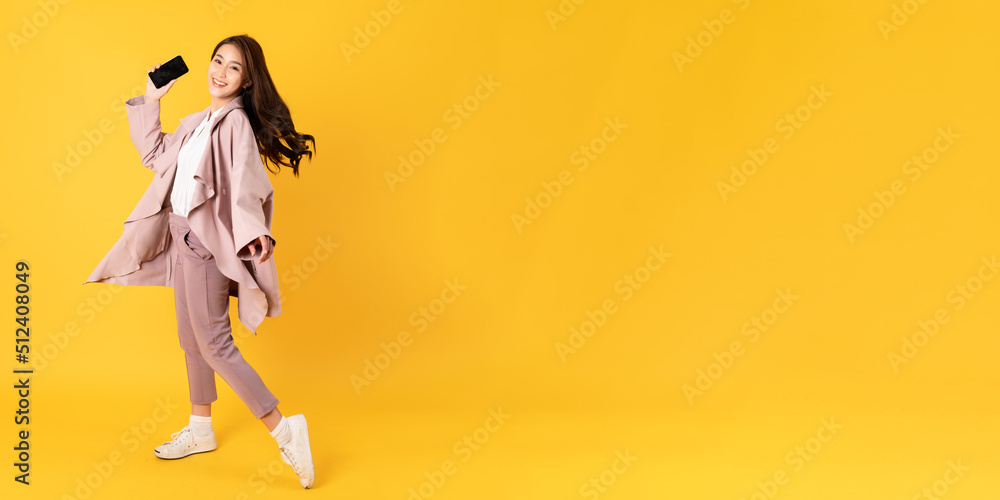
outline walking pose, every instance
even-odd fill
[[[141,157],[142,164],[154,172],[153,180],[124,224],[123,234],[86,281],[173,287],[179,340],[186,362],[191,408],[190,423],[153,451],[161,459],[177,459],[216,449],[217,443],[211,423],[211,404],[217,399],[215,373],[229,385],[276,440],[283,460],[299,475],[302,487],[311,488],[315,475],[305,415],[286,417],[278,410],[279,402],[234,344],[229,317],[229,296],[238,296],[238,320],[254,333],[264,318],[280,315],[277,271],[272,254],[276,242],[270,232],[274,194],[262,156],[278,171],[285,165],[297,178],[301,158],[315,152],[315,138],[295,130],[288,108],[276,90],[259,44],[246,34],[225,38],[212,49],[206,80],[212,105],[182,119],[174,133],[161,132],[160,101],[177,80],[158,88],[147,78],[146,93],[126,101],[130,138]]]

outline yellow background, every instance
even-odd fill
[[[2,498],[409,498],[448,459],[457,467],[432,498],[762,499],[762,488],[784,499],[911,498],[936,485],[950,499],[991,498],[1000,487],[996,355],[1000,283],[987,280],[960,310],[953,296],[1000,247],[997,228],[998,5],[984,1],[600,1],[402,2],[384,28],[370,23],[390,2],[180,2],[70,1],[49,17],[42,1],[5,2],[4,155],[0,252],[6,376],[0,393]],[[316,492],[303,492],[269,436],[222,380],[213,418],[220,449],[178,461],[157,461],[150,450],[188,422],[186,375],[175,333],[171,289],[81,284],[121,233],[122,223],[151,179],[129,139],[122,100],[143,93],[146,69],[181,53],[191,69],[163,99],[161,121],[170,132],[182,117],[209,106],[205,77],[211,48],[226,35],[255,36],[299,130],[316,136],[317,154],[296,180],[288,171],[274,177],[276,260],[282,279],[283,315],[265,320],[255,337],[237,328],[238,345],[290,414],[303,412],[309,420],[317,472]],[[31,486],[14,483],[15,409],[13,342],[14,263],[30,262],[32,347]],[[888,358],[941,308],[951,318],[910,360],[894,367]],[[404,330],[412,341],[359,395],[351,380]],[[448,137],[393,190],[385,175],[440,127]],[[556,348],[609,299],[616,312],[564,361]],[[725,200],[717,186],[770,138],[778,148]],[[520,232],[512,219],[566,170],[574,179]],[[409,319],[439,297],[448,279],[467,288],[422,332]],[[916,181],[903,168],[911,156],[924,154],[949,126],[958,136]],[[799,296],[754,342],[742,331],[778,298],[777,289]],[[905,188],[863,234],[850,238],[846,231],[897,180]],[[659,247],[672,255],[627,299],[618,282],[641,267]],[[460,455],[453,444],[477,432],[497,409],[510,415],[472,455]],[[699,369],[719,375],[701,395],[687,398],[682,387],[698,383]],[[735,340],[742,352],[721,372],[711,365]],[[75,167],[57,174],[53,164],[66,162],[67,148],[88,152]],[[581,146],[604,149],[584,170],[573,161]],[[476,106],[456,129],[447,111],[463,101]],[[367,27],[375,36],[348,58],[343,50]],[[797,112],[809,118],[787,138],[780,121]],[[597,496],[580,489],[592,478],[613,483]],[[485,99],[474,97],[481,78],[500,83]],[[45,22],[16,49],[10,36],[31,31],[32,18]],[[628,127],[602,144],[607,119]],[[832,95],[810,101],[814,86]],[[696,54],[679,68],[676,54]],[[822,422],[843,426],[831,437]],[[958,478],[948,463],[967,467]],[[800,446],[811,460],[796,462]],[[636,457],[627,468],[616,456]]]

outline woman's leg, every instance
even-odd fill
[[[246,404],[256,418],[260,419],[278,443],[282,457],[300,477],[300,484],[308,489],[314,482],[314,470],[306,423],[302,414],[285,419],[277,408],[278,400],[266,387],[258,374],[245,360],[233,340],[229,318],[229,278],[222,274],[210,252],[203,246],[193,231],[187,230],[177,237],[179,255],[178,259],[184,267],[183,272],[175,275],[175,296],[182,297],[179,302],[178,324],[185,322],[190,328],[194,342],[199,356],[188,358],[189,380],[193,392],[195,387],[204,385],[205,380],[197,381],[205,372],[202,362],[212,370],[212,382],[214,390],[214,373],[218,373]],[[215,400],[197,399],[192,391],[192,426],[198,418],[207,418],[210,414],[210,403]]]
[[[208,417],[212,416],[211,415],[211,404],[196,404],[192,403],[192,415]]]
[[[256,418],[262,418],[277,407],[279,401],[267,388],[259,375],[246,361],[237,347],[232,336],[229,315],[229,297],[230,279],[220,272],[213,258],[194,233],[188,231],[181,252],[184,268],[184,290],[188,316],[199,353],[207,365],[225,381],[244,402]],[[193,400],[192,403],[206,403]]]
[[[179,343],[184,353],[189,387],[189,395],[193,415],[210,416],[210,404],[217,399],[215,372],[203,355],[197,336],[197,332],[191,318],[192,312],[189,304],[190,294],[188,289],[192,286],[196,289],[203,288],[202,284],[197,282],[197,275],[191,276],[191,271],[196,271],[196,267],[184,250],[179,248],[174,270],[174,299]],[[170,225],[175,240],[170,244],[183,245],[182,239],[187,229],[183,226]]]
[[[212,451],[218,446],[211,425],[211,403],[217,399],[214,371],[202,355],[192,326],[188,304],[188,287],[192,286],[198,287],[197,283],[188,283],[188,269],[193,267],[189,264],[185,265],[185,259],[177,246],[187,228],[185,224],[178,225],[173,218],[170,225],[171,237],[171,254],[176,256],[173,264],[175,305],[179,341],[185,355],[189,387],[189,395],[192,407],[189,425],[171,436],[171,441],[165,442],[154,449],[154,456],[165,459],[178,459],[197,453]]]
[[[269,432],[274,431],[275,427],[279,424],[283,416],[279,410],[276,408],[263,416],[260,420],[266,427]]]
[[[300,484],[307,489],[313,485],[315,475],[305,418],[300,414],[285,419],[277,408],[278,400],[267,388],[255,370],[245,361],[232,336],[229,315],[229,297],[230,279],[221,273],[209,251],[201,244],[194,232],[188,232],[186,239],[186,247],[196,258],[186,259],[186,289],[189,314],[199,349],[206,362],[227,382],[253,413],[267,428],[277,442],[283,459],[300,476]],[[192,285],[195,275],[198,281],[197,287]]]

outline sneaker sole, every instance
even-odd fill
[[[211,449],[192,450],[182,455],[162,455],[154,450],[154,456],[161,459],[168,460],[174,460],[184,458],[191,455],[200,453],[204,453],[209,452],[214,450],[218,447],[214,445]]]

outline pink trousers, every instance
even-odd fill
[[[246,361],[234,343],[229,316],[229,297],[230,279],[220,272],[213,257],[190,228],[186,217],[169,213],[169,224],[172,238],[175,308],[180,345],[185,354],[191,404],[209,404],[217,399],[215,373],[219,374],[248,407],[257,419],[276,408],[279,402],[267,388],[258,374]]]

